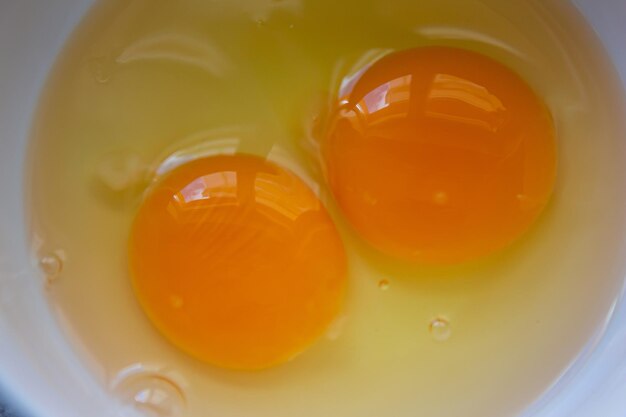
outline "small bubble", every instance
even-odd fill
[[[291,24],[287,27],[290,29],[294,29],[295,27],[295,25],[293,24]]]
[[[445,318],[441,317],[437,317],[431,321],[429,326],[429,330],[434,340],[439,342],[443,342],[449,339],[451,335],[451,327],[449,321]]]
[[[96,167],[96,176],[103,185],[111,191],[118,192],[128,189],[136,185],[142,181],[145,170],[145,165],[140,156],[131,151],[122,150],[110,153],[104,156],[98,163]]]
[[[378,285],[379,289],[383,291],[387,291],[388,290],[390,286],[390,282],[386,279],[383,279],[379,281]]]
[[[88,68],[95,81],[100,84],[104,84],[110,81],[114,71],[115,65],[114,61],[110,58],[106,56],[99,56],[91,58],[88,62]]]
[[[61,256],[57,253],[52,253],[42,256],[39,260],[39,267],[46,277],[47,282],[50,283],[56,279],[62,271],[63,267],[63,261]]]
[[[255,20],[256,23],[259,28],[266,26],[266,24],[267,24],[265,20],[261,18],[259,18]]]
[[[186,404],[183,392],[177,384],[167,377],[154,372],[132,370],[129,372],[122,372],[118,381],[114,386],[114,391],[125,404],[150,417],[181,417],[184,412]]]

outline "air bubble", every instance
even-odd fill
[[[96,170],[97,177],[104,186],[111,191],[118,192],[129,189],[139,184],[142,180],[146,168],[145,164],[140,156],[131,151],[125,151],[124,150],[109,153],[102,158],[97,165]]]
[[[115,62],[110,58],[106,56],[98,56],[91,58],[88,62],[88,68],[93,78],[97,83],[102,84],[109,82],[112,77],[114,70],[115,66]]]
[[[390,282],[386,279],[383,279],[379,281],[378,285],[379,289],[383,291],[387,291],[388,290],[390,286]]]
[[[41,270],[44,274],[47,282],[50,283],[58,278],[63,268],[63,260],[61,256],[57,253],[50,253],[45,255],[40,258],[38,263]]]
[[[114,390],[118,397],[124,404],[129,406],[142,413],[147,417],[179,417],[183,416],[186,404],[183,392],[179,386],[169,378],[156,372],[138,371],[132,368],[130,371],[126,370],[121,373],[119,379],[114,386]]]
[[[451,335],[451,327],[449,322],[446,318],[442,317],[437,317],[431,321],[429,326],[429,330],[433,339],[439,342],[443,342],[449,339]]]

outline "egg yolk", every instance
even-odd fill
[[[556,167],[556,140],[551,116],[544,104],[521,78],[505,66],[481,54],[449,47],[424,47],[397,52],[385,56],[342,85],[337,104],[332,110],[321,146],[321,152],[330,188],[342,212],[360,236],[382,252],[405,260],[436,264],[458,263],[481,258],[505,247],[522,235],[537,218],[546,205],[554,187]]]
[[[132,280],[140,304],[156,327],[175,345],[201,360],[221,367],[246,370],[262,369],[288,360],[302,351],[323,333],[340,308],[346,285],[346,260],[341,240],[327,212],[312,191],[294,174],[261,158],[245,155],[202,158],[176,168],[154,187],[140,207],[131,230],[129,256]]]

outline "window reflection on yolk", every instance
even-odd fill
[[[510,244],[527,230],[547,204],[554,185],[556,168],[556,145],[551,117],[545,106],[521,78],[506,67],[482,55],[454,48],[428,47],[397,52],[384,57],[365,70],[358,78],[344,84],[336,108],[332,111],[327,132],[322,142],[322,154],[330,187],[341,210],[360,236],[384,253],[411,261],[442,264],[464,262],[488,255]]]
[[[201,360],[223,367],[248,370],[265,368],[286,361],[307,347],[323,332],[340,308],[346,283],[346,261],[343,247],[335,227],[321,203],[307,186],[293,174],[269,162],[253,156],[237,155],[212,157],[193,161],[174,170],[154,188],[140,207],[132,228],[129,254],[133,284],[140,303],[156,327],[174,344]]]

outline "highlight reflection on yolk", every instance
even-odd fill
[[[173,343],[199,359],[223,367],[248,370],[265,368],[286,361],[307,347],[323,332],[340,308],[346,283],[346,261],[342,244],[330,217],[312,191],[293,174],[258,157],[236,155],[213,157],[197,160],[177,168],[158,184],[145,200],[139,210],[132,228],[130,243],[130,261],[133,285],[142,306],[157,328]]]
[[[327,133],[322,142],[322,154],[330,187],[343,213],[361,237],[384,253],[408,260],[429,263],[458,263],[482,257],[507,246],[526,231],[547,204],[554,185],[556,168],[556,145],[551,117],[545,106],[521,78],[504,66],[480,54],[448,47],[430,47],[407,50],[387,55],[369,67],[357,79],[343,85],[338,104],[331,114]]]

